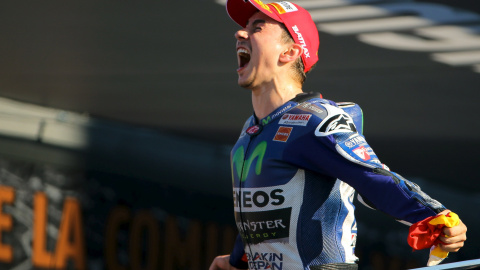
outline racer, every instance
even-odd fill
[[[389,170],[378,158],[363,136],[361,111],[357,104],[340,104],[324,99],[317,93],[303,93],[302,87],[306,74],[318,60],[317,53],[319,42],[317,29],[308,12],[296,4],[285,1],[265,4],[258,0],[227,0],[227,11],[231,18],[244,28],[236,32],[238,63],[238,82],[240,86],[251,90],[254,113],[246,122],[231,155],[235,220],[240,232],[233,251],[230,255],[218,256],[212,263],[210,270],[221,269],[357,269],[355,252],[356,224],[354,215],[353,196],[357,190],[359,200],[368,206],[386,213],[399,221],[409,225],[433,216],[450,212],[445,206],[425,194],[416,184]],[[466,226],[460,221],[459,225],[442,230],[449,237],[441,236],[440,248],[449,252],[459,251],[466,239]]]

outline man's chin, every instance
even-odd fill
[[[253,81],[253,79],[249,79],[243,80],[240,78],[238,80],[238,84],[239,86],[244,88],[251,89],[253,86],[254,79]]]
[[[252,84],[244,83],[239,83],[238,85],[243,88],[248,89],[252,89]]]

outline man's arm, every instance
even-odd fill
[[[230,255],[224,255],[222,256],[217,256],[213,261],[209,269],[210,270],[241,270],[237,268],[236,268],[231,265],[230,264]]]
[[[248,269],[248,262],[246,258],[242,240],[240,234],[238,234],[233,249],[232,254],[228,255],[217,256],[212,263],[209,270],[233,270]]]
[[[341,110],[328,104],[320,104],[320,109],[328,112],[327,116],[314,114],[319,118],[312,118],[309,124],[316,129],[309,129],[311,133],[297,138],[289,143],[288,155],[284,156],[286,161],[307,169],[342,180],[354,188],[368,206],[383,212],[406,224],[412,224],[440,213],[449,212],[446,207],[423,192],[418,185],[389,170],[386,166],[382,164],[365,139],[353,125],[353,120]],[[446,251],[457,251],[462,247],[466,237],[466,226],[460,222],[460,224],[451,228],[445,228],[444,233],[452,237],[443,237],[439,239],[445,243],[441,248]]]

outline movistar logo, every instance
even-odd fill
[[[245,158],[244,147],[240,146],[235,152],[232,158],[232,179],[233,181],[234,169],[236,170],[237,176],[240,180],[242,182],[246,180],[249,171],[252,164],[254,160],[256,160],[255,171],[256,175],[260,175],[262,167],[263,159],[265,155],[267,146],[267,142],[262,140],[255,148],[248,159],[246,161]],[[243,171],[241,170],[243,166]]]
[[[267,125],[271,120],[271,117],[269,116],[266,118],[262,119],[262,123],[263,125]]]

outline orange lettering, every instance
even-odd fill
[[[165,249],[164,264],[164,269],[175,269],[179,267],[175,263],[179,263],[183,265],[189,262],[190,266],[188,269],[194,270],[201,269],[201,235],[201,224],[197,221],[191,221],[185,236],[185,240],[182,239],[176,219],[172,217],[168,217],[166,222],[165,241],[166,245]]]
[[[46,250],[47,234],[46,236],[47,216],[47,198],[45,194],[41,192],[37,192],[34,196],[34,217],[33,244],[33,251],[32,258],[33,266],[37,267],[48,268],[52,266],[54,261],[54,254]]]
[[[12,204],[14,200],[15,196],[15,192],[13,188],[9,187],[0,186],[0,261],[8,263],[12,262],[13,258],[13,250],[11,246],[3,244],[1,240],[2,231],[9,231],[12,229],[13,221],[11,216],[3,213],[2,211],[3,207],[3,203]]]
[[[57,253],[46,251],[47,233],[46,235],[47,219],[47,212],[48,200],[45,194],[41,192],[37,192],[34,196],[34,218],[33,247],[32,262],[35,267],[46,268],[65,268],[67,264],[67,259],[72,258],[76,263],[76,269],[85,269],[86,265],[85,258],[85,248],[80,205],[76,199],[68,198],[65,200],[62,217],[57,240],[56,247]]]
[[[160,241],[158,224],[150,212],[146,211],[142,211],[135,215],[132,225],[130,237],[130,252],[131,270],[151,270],[158,269],[159,239]],[[145,238],[148,243],[146,246],[146,266],[142,268],[142,246],[141,240]],[[143,238],[143,230],[145,227],[146,236]]]
[[[118,270],[125,270],[128,268],[119,264],[117,258],[117,237],[120,225],[130,220],[130,212],[128,208],[120,206],[114,209],[111,213],[108,219],[106,227],[105,244],[105,257],[107,269]]]
[[[55,267],[63,269],[67,266],[67,261],[70,257],[76,264],[76,269],[86,269],[85,245],[84,238],[83,225],[80,204],[76,199],[70,198],[65,199],[62,217],[56,246],[55,263]]]

